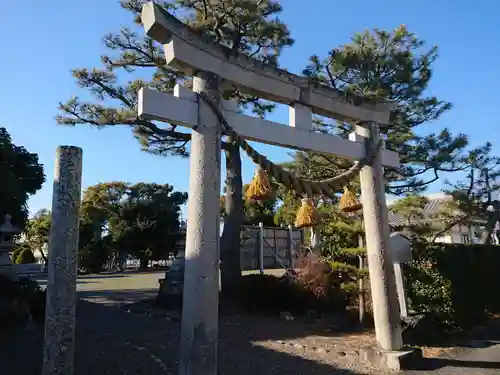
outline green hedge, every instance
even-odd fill
[[[16,264],[29,264],[34,263],[37,261],[36,260],[33,253],[31,249],[27,248],[25,248],[20,252],[15,261]]]
[[[419,243],[415,245],[415,261],[406,268],[408,291],[411,307],[418,312],[430,312],[441,322],[450,327],[465,327],[485,317],[487,313],[493,313],[500,312],[500,246],[488,245],[437,244]]]

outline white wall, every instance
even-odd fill
[[[43,259],[41,255],[39,250],[37,248],[33,253],[37,263],[43,263]],[[44,253],[47,258],[48,256],[48,245],[46,244],[44,244],[43,248],[42,248]]]
[[[467,226],[463,225],[455,225],[451,230],[437,238],[435,242],[440,243],[453,243],[457,244],[468,243],[479,243],[482,230],[483,230],[484,226],[476,225]]]
[[[446,233],[441,236],[437,237],[435,241],[435,242],[440,243],[452,243],[452,239],[451,232],[450,233]]]
[[[450,232],[451,242],[454,243],[479,243],[481,235],[482,229],[483,231],[484,226],[478,225],[474,225],[467,226],[469,225],[458,225],[454,226]]]

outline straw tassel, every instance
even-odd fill
[[[344,191],[340,199],[339,206],[340,210],[346,213],[354,212],[360,210],[362,207],[362,205],[356,197],[349,189],[348,187],[344,187]]]
[[[271,197],[273,190],[266,172],[262,168],[258,167],[255,172],[254,176],[245,194],[246,198],[253,200],[265,200]]]
[[[301,201],[301,206],[297,212],[296,217],[295,226],[299,228],[310,227],[315,226],[321,223],[321,218],[315,207],[312,198],[303,198]]]

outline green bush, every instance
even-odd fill
[[[43,324],[45,313],[45,302],[46,294],[35,281],[27,279],[13,280],[3,275],[0,275],[0,325],[7,327],[26,322],[30,312],[35,322]]]
[[[41,288],[37,282],[28,278],[21,278],[17,283],[22,294],[27,301],[29,305],[30,311],[34,321],[38,323],[43,323],[45,318],[46,296],[46,291]]]
[[[239,307],[248,312],[255,313],[279,313],[285,311],[297,314],[305,313],[309,309],[316,307],[315,299],[312,294],[301,288],[289,279],[284,277],[279,277],[268,275],[249,275],[241,277],[233,299]]]
[[[16,264],[29,264],[37,262],[30,248],[25,248],[20,252],[15,261]]]
[[[479,321],[489,313],[500,312],[500,300],[498,296],[500,292],[500,278],[497,273],[500,268],[500,247],[491,245],[435,244],[419,243],[415,245],[415,261],[406,268],[406,273],[409,297],[412,308],[419,312],[429,312],[439,321],[445,324],[449,327],[462,328]]]
[[[16,244],[16,245],[12,251],[11,254],[11,262],[15,264],[18,257],[21,252],[26,249],[30,249],[30,247],[28,244],[24,243],[19,243],[21,244]]]
[[[289,312],[299,316],[313,310],[319,312],[330,311],[343,311],[346,307],[349,293],[339,287],[338,276],[338,269],[334,269],[327,260],[314,254],[306,255],[299,257],[295,262],[295,271],[293,276],[279,277],[267,275],[253,275],[243,276],[232,298],[245,310],[251,312],[263,312],[270,313]]]
[[[359,288],[359,280],[362,276],[366,280],[365,295],[368,288],[369,290],[368,271],[366,268],[359,269],[359,256],[365,257],[366,252],[366,248],[344,248],[336,251],[326,259],[330,269],[330,288],[338,298],[344,299],[344,306],[358,306]]]

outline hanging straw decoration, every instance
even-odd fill
[[[301,201],[301,206],[297,212],[296,216],[295,225],[297,228],[311,227],[315,226],[321,223],[321,218],[319,214],[316,210],[313,200],[310,198],[303,198]]]
[[[344,191],[340,199],[339,206],[340,210],[346,213],[349,213],[357,211],[361,209],[362,205],[356,197],[349,189],[348,186],[344,187]]]
[[[272,195],[273,191],[266,172],[260,167],[258,167],[255,172],[254,176],[247,190],[245,195],[248,199],[255,200],[264,200],[268,199]]]

